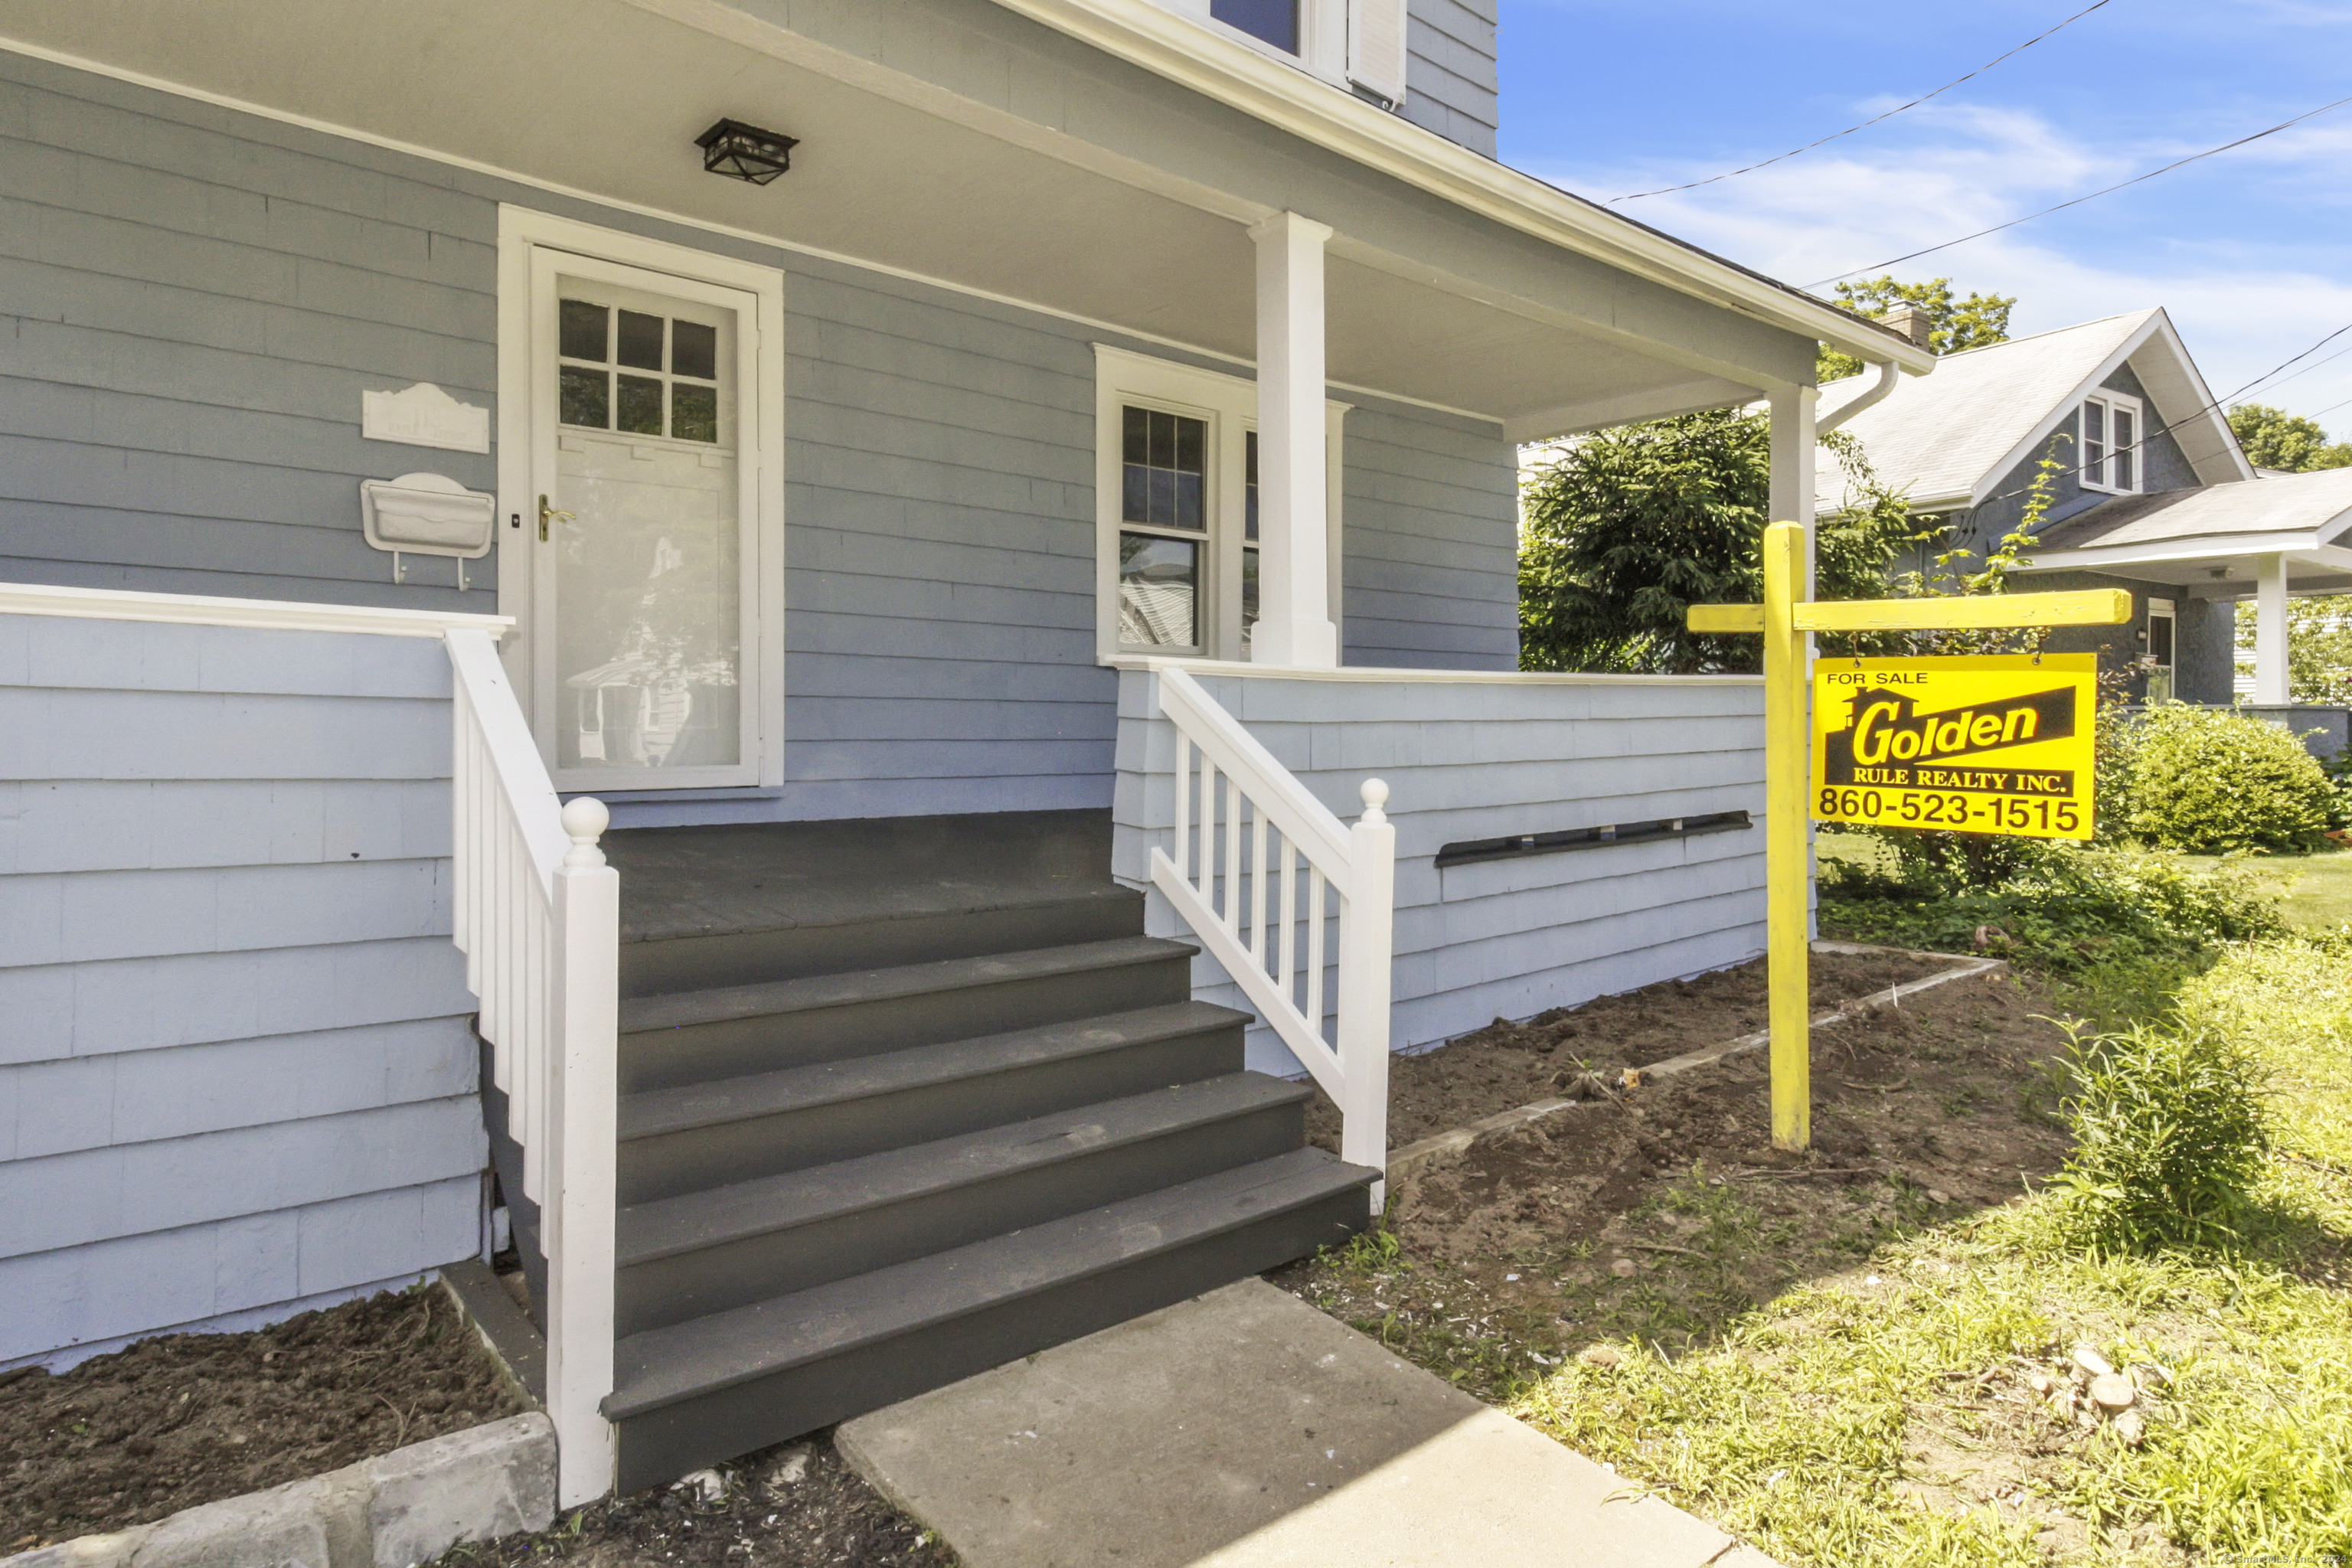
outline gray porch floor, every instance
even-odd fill
[[[1381,1349],[1378,1344],[1262,1280],[1254,1278],[842,1425],[836,1439],[848,1460],[895,1504],[940,1532],[967,1568],[1771,1568],[1770,1559]]]

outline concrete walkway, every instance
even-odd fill
[[[836,1434],[841,1451],[893,1502],[939,1532],[969,1568],[1773,1568],[1769,1559],[1667,1503],[1642,1497],[1613,1474],[1392,1355],[1373,1342],[1262,1280],[1250,1279],[848,1423]]]

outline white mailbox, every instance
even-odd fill
[[[404,581],[404,552],[456,557],[458,561],[458,587],[465,589],[464,561],[487,555],[493,542],[497,500],[489,493],[468,490],[455,480],[440,474],[415,472],[387,480],[363,480],[360,486],[364,536],[372,546],[394,553],[395,582]]]

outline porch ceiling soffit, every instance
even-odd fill
[[[1810,360],[1810,341],[1485,220],[1177,89],[980,0],[879,0],[792,5],[792,21],[845,42],[792,30],[714,0],[514,0],[491,7],[439,0],[342,13],[331,37],[298,0],[20,0],[7,26],[37,51],[546,186],[751,239],[940,281],[1248,363],[1254,356],[1254,260],[1242,224],[1283,205],[1342,213],[1328,291],[1334,380],[1499,419],[1607,402],[1637,416],[1738,400]],[[722,112],[807,134],[786,179],[764,190],[701,175],[690,138]],[[1013,42],[943,23],[991,19],[1034,36]],[[373,68],[387,58],[414,62],[396,73]],[[1038,60],[1039,39],[1069,58]]]

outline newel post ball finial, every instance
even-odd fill
[[[1365,809],[1361,820],[1370,823],[1378,823],[1386,821],[1383,807],[1390,797],[1390,786],[1381,779],[1373,776],[1363,781],[1360,793]]]
[[[560,814],[561,826],[573,843],[565,856],[563,865],[574,868],[591,868],[605,865],[605,858],[596,843],[610,825],[610,809],[602,802],[593,797],[579,796],[565,804]]]

